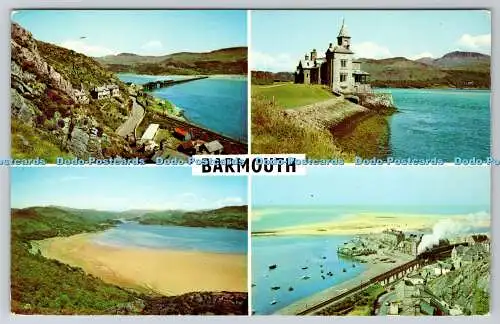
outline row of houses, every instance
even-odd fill
[[[77,103],[88,104],[91,96],[92,99],[99,100],[107,98],[116,97],[120,97],[120,90],[117,84],[109,84],[104,86],[96,87],[90,90],[90,96],[87,93],[82,85],[80,89],[74,89],[74,96]]]

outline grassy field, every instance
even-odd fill
[[[252,85],[252,95],[264,97],[271,100],[275,100],[276,104],[285,109],[291,108],[295,108],[314,103],[330,99],[334,97],[334,95],[322,86],[318,85],[309,85],[289,83],[276,83],[270,86],[266,86]]]
[[[373,115],[359,122],[350,133],[345,136],[337,138],[338,145],[344,150],[350,152],[356,152],[356,155],[363,158],[382,157],[386,157],[389,153],[390,128],[386,116],[377,115]]]
[[[304,153],[310,158],[341,158],[348,161],[354,160],[354,155],[342,151],[340,147],[336,145],[332,136],[327,130],[318,130],[314,128],[304,128],[285,117],[282,113],[283,107],[275,104],[267,98],[260,96],[252,96],[252,153],[263,154],[290,153]]]

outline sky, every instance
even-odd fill
[[[252,177],[252,206],[326,206],[343,205],[376,206],[479,206],[490,207],[490,168],[473,166],[447,166],[425,167],[420,166],[402,167],[374,166],[370,167],[352,166],[344,167],[308,167],[306,176]]]
[[[142,55],[162,55],[184,51],[197,52],[204,52],[228,47],[247,46],[247,31],[246,12],[242,10],[129,10],[19,10],[12,12],[11,19],[30,31],[36,39],[62,46],[93,57],[123,53],[132,53]]]
[[[307,11],[251,11],[251,48],[250,65],[253,70],[280,71],[294,71],[300,59],[314,48],[318,51],[318,56],[323,56],[330,42],[335,42],[344,18],[351,37],[351,44],[356,58],[373,58],[377,59],[400,56],[412,59],[424,57],[438,58],[447,53],[457,50],[478,52],[489,55],[491,51],[491,19],[490,12],[485,10],[360,10]]]
[[[16,167],[11,169],[11,208],[22,208],[34,206],[61,206],[82,209],[90,209],[116,211],[122,211],[134,209],[168,210],[173,209],[193,210],[219,208],[225,206],[247,204],[247,183],[245,177],[225,177],[191,176],[191,167],[43,167],[39,168],[31,167]]]

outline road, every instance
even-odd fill
[[[135,97],[130,97],[133,104],[131,113],[127,120],[121,125],[117,128],[116,133],[121,136],[125,137],[129,134],[133,133],[135,128],[140,122],[144,116],[145,112],[144,108],[138,103]]]

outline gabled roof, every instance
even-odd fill
[[[315,67],[314,61],[310,60],[300,60],[299,64],[301,65],[303,69],[310,69]]]
[[[211,153],[219,150],[223,150],[224,148],[220,142],[216,140],[213,141],[208,143],[203,144],[207,150],[207,151]]]

